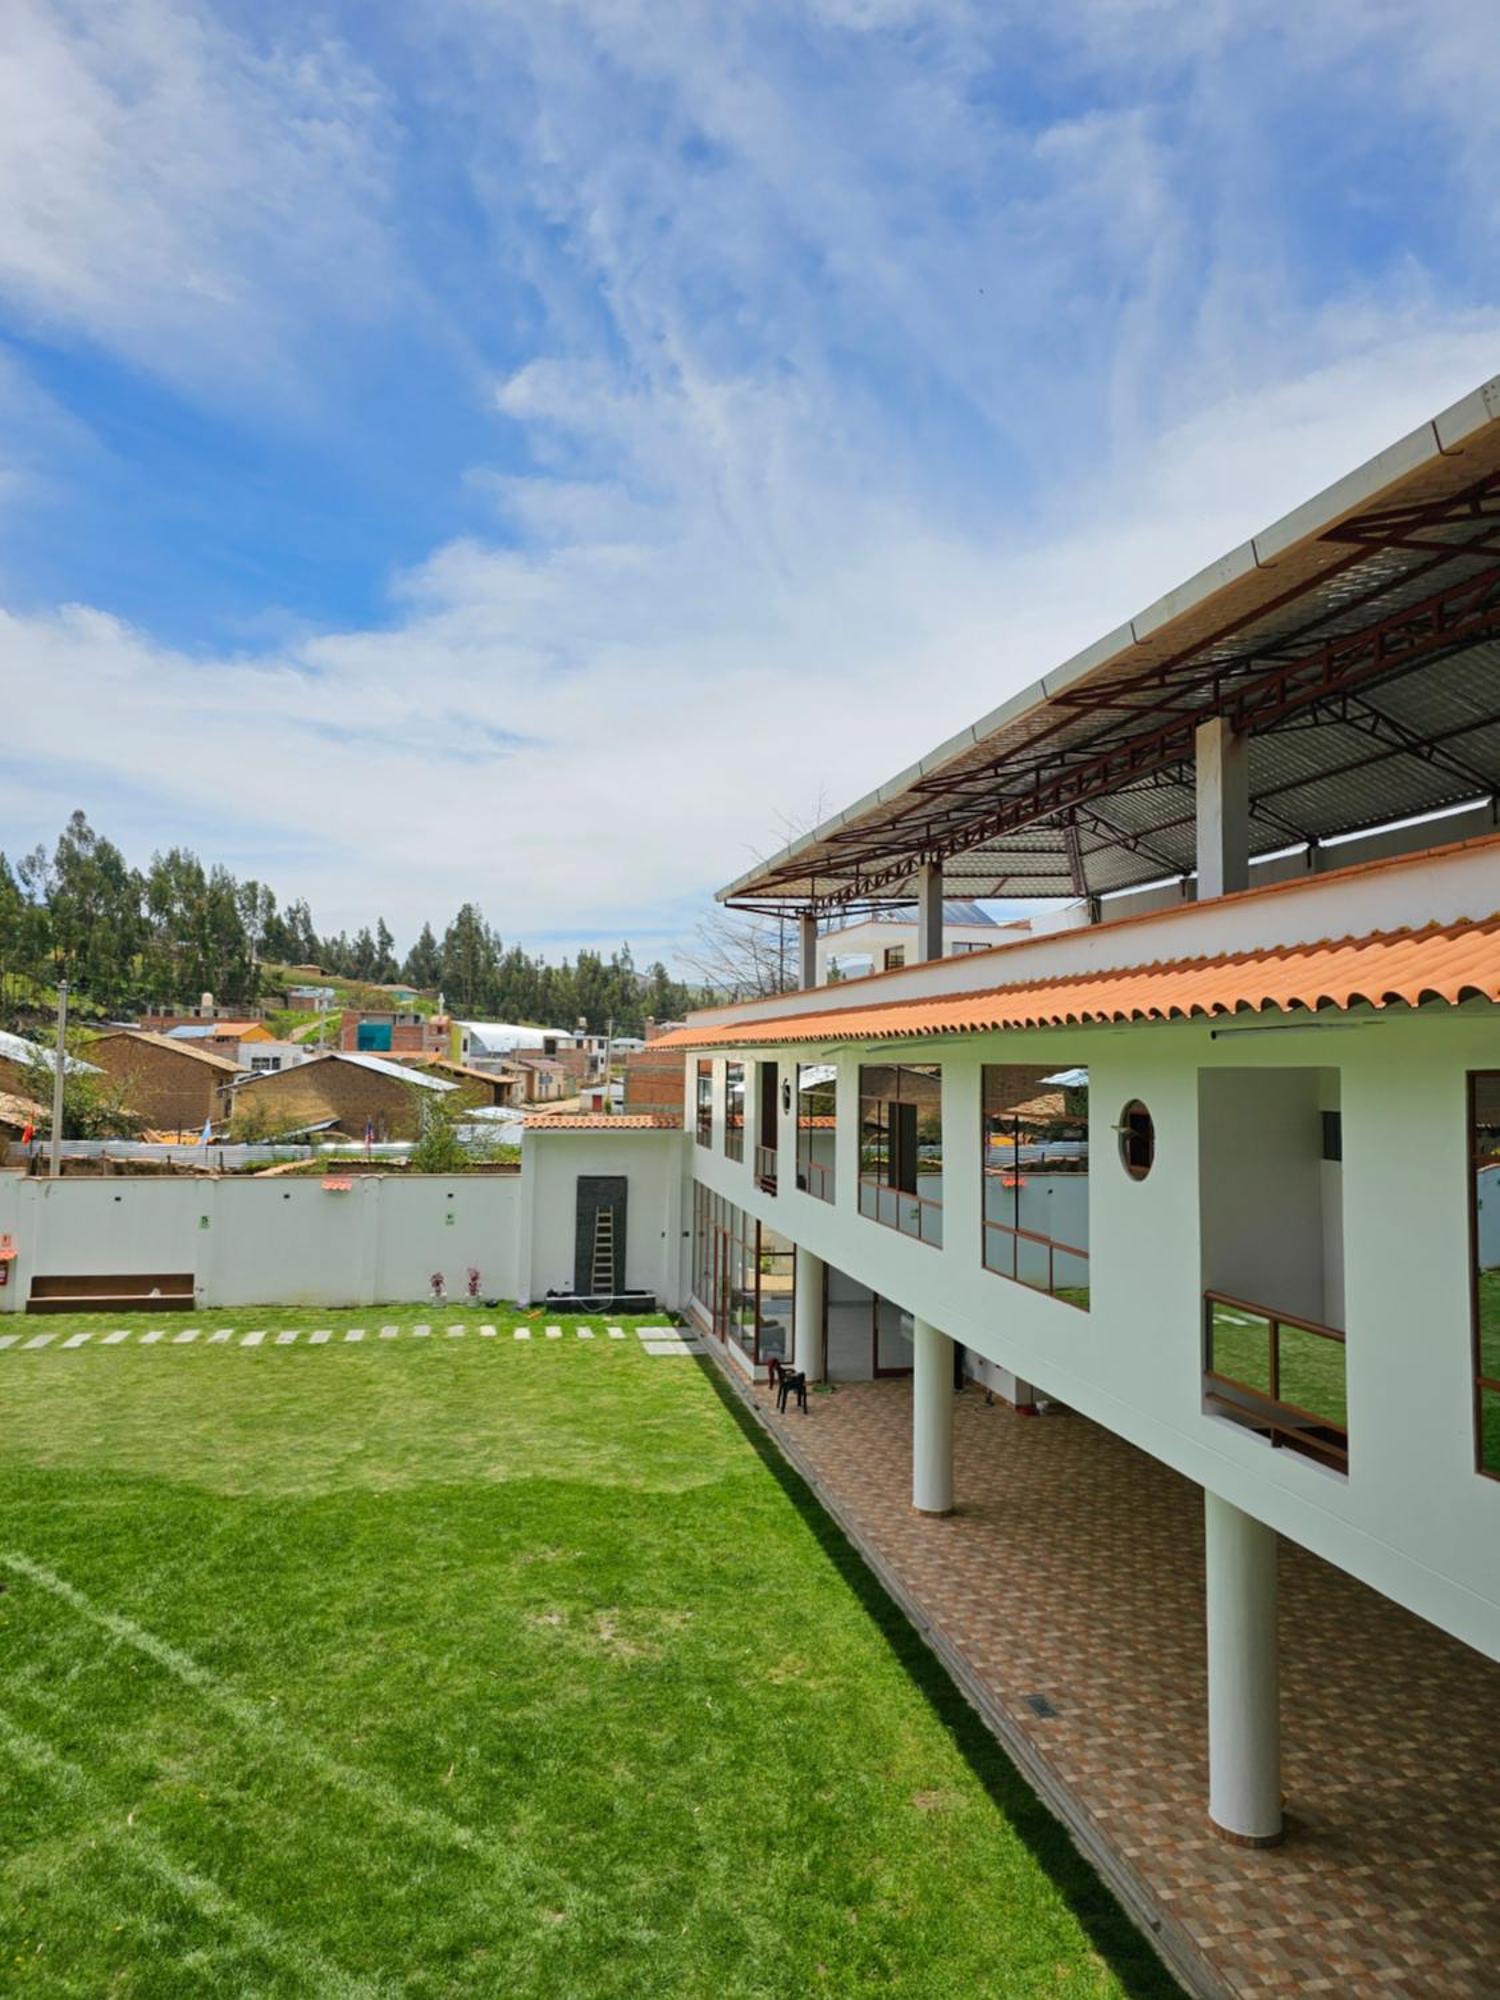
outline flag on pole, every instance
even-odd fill
[[[201,1136],[201,1142],[206,1150],[211,1142],[211,1117],[206,1117],[203,1126]]]
[[[22,1146],[29,1146],[35,1135],[35,1127],[33,1122],[28,1120],[24,1125],[21,1137]]]

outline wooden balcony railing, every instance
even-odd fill
[[[754,1164],[756,1181],[759,1188],[770,1195],[777,1192],[778,1169],[778,1156],[776,1148],[757,1144],[755,1149]]]
[[[984,1224],[983,1262],[985,1269],[1087,1310],[1089,1299],[1088,1251],[1012,1225],[986,1220]],[[1046,1283],[1040,1284],[1022,1272],[1022,1248],[1026,1244],[1037,1246],[1046,1254]],[[1058,1284],[1057,1258],[1073,1259],[1073,1269],[1064,1268],[1064,1283]]]
[[[816,1198],[829,1203],[834,1203],[834,1169],[832,1165],[818,1162],[805,1155],[797,1160],[797,1186],[803,1191]]]
[[[1204,1293],[1204,1381],[1207,1404],[1215,1412],[1267,1436],[1273,1447],[1292,1449],[1347,1473],[1349,1454],[1345,1384],[1345,1334],[1338,1329],[1216,1292]]]
[[[943,1240],[942,1227],[943,1206],[941,1200],[891,1187],[883,1182],[861,1176],[859,1187],[859,1212],[865,1216],[931,1246],[941,1248]]]

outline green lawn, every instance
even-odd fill
[[[1478,1293],[1480,1323],[1479,1372],[1492,1380],[1500,1381],[1500,1271],[1486,1271],[1479,1274]],[[1480,1393],[1481,1427],[1481,1464],[1488,1471],[1500,1477],[1500,1393],[1483,1389]]]
[[[1280,1339],[1280,1399],[1341,1427],[1347,1427],[1345,1348],[1340,1344],[1283,1322]],[[1217,1304],[1214,1308],[1213,1341],[1215,1371],[1268,1396],[1270,1388],[1268,1322]]]
[[[636,1341],[545,1339],[545,1323],[453,1306],[332,1316],[275,1308],[201,1316],[198,1342],[114,1345],[96,1336],[127,1321],[7,1320],[6,1332],[97,1330],[89,1346],[0,1352],[0,1990],[28,1995],[195,1996],[484,1995],[506,2000],[889,1993],[898,1996],[1169,1995],[1176,1987],[845,1545],[698,1360],[646,1357]],[[210,1327],[268,1328],[265,1345],[205,1344]],[[378,1340],[378,1325],[421,1320],[433,1337]]]

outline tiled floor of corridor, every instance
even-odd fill
[[[970,1385],[956,1406],[956,1515],[941,1521],[910,1512],[910,1384],[898,1381],[850,1385],[812,1397],[809,1415],[776,1418],[763,1388],[755,1397],[862,1541],[886,1563],[1133,1873],[1157,1907],[1183,1927],[1228,1990],[1245,1994],[1371,1994],[1494,2000],[1500,1993],[1500,1668],[1304,1552],[1283,1542],[1281,1620],[1287,1843],[1268,1853],[1230,1847],[1207,1830],[1201,1495],[1198,1488],[1076,1415],[1023,1419]],[[1026,1697],[1043,1696],[1056,1715],[1035,1715]]]

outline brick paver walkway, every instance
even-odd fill
[[[1190,1941],[1212,1971],[1203,1986],[1235,1994],[1370,1994],[1493,2000],[1500,1994],[1500,1777],[1493,1748],[1500,1717],[1500,1668],[1293,1545],[1282,1543],[1281,1623],[1287,1843],[1269,1853],[1233,1848],[1207,1830],[1202,1508],[1197,1487],[1076,1415],[1022,1419],[970,1386],[956,1408],[956,1515],[927,1521],[910,1512],[910,1383],[849,1385],[812,1397],[809,1415],[777,1418],[763,1389],[754,1397],[864,1546],[890,1571],[1067,1796],[1071,1815],[1111,1846],[1149,1902]]]

